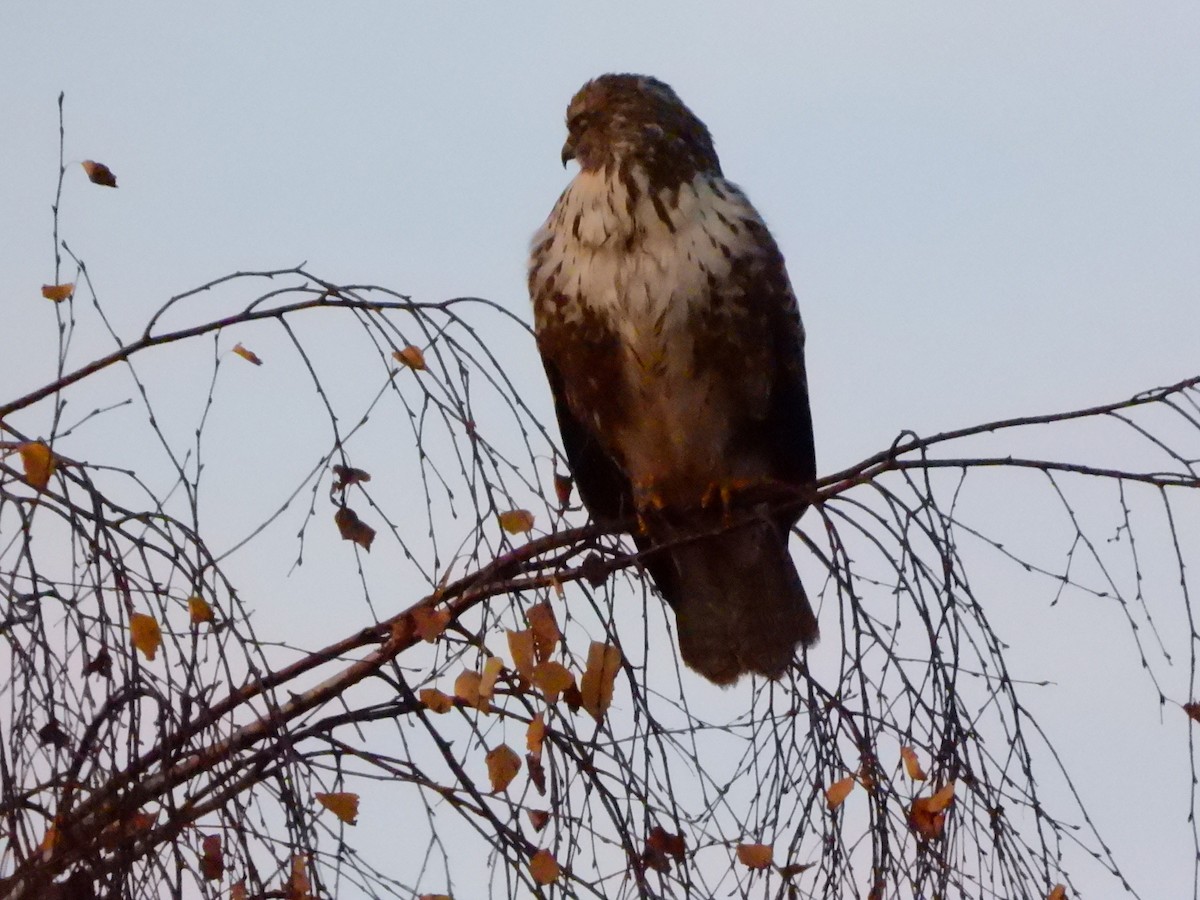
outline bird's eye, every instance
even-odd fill
[[[589,114],[582,112],[569,117],[567,123],[569,133],[577,133],[585,129],[589,120]]]

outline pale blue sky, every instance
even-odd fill
[[[759,205],[784,251],[805,319],[820,469],[832,472],[885,445],[904,427],[923,432],[1113,400],[1200,371],[1200,6],[1190,2],[756,4],[739,12],[711,3],[456,5],[381,3],[10,3],[0,7],[0,329],[23,337],[0,343],[0,381],[5,399],[42,383],[52,371],[53,322],[38,289],[53,277],[49,215],[57,167],[57,93],[67,92],[67,160],[101,159],[119,176],[119,191],[92,190],[72,167],[63,205],[64,236],[85,259],[118,328],[130,334],[170,295],[232,270],[299,264],[330,280],[378,283],[429,301],[463,294],[488,297],[525,316],[524,260],[528,241],[569,176],[558,166],[564,105],[583,80],[605,71],[642,71],[667,80],[711,128],[727,174]],[[1182,896],[1191,884],[1186,765],[1171,745],[1186,739],[1174,720],[1159,729],[1158,711],[1135,666],[1117,676],[1109,656],[1129,662],[1128,638],[1117,616],[1073,646],[1087,615],[1031,627],[1027,675],[1057,679],[1059,691],[1043,701],[1117,856],[1145,896]],[[543,411],[550,407],[532,354],[517,375]],[[1130,814],[1149,793],[1162,810],[1145,823]],[[162,377],[186,384],[187,365],[167,365]],[[108,345],[84,334],[79,359]],[[1021,654],[1020,617],[1005,636]],[[1123,677],[1136,685],[1118,700],[1110,693]],[[17,423],[36,433],[40,422],[30,414]]]

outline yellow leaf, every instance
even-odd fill
[[[67,299],[73,295],[75,287],[74,282],[54,285],[43,285],[41,290],[44,298],[58,303]]]
[[[356,825],[360,799],[357,793],[318,793],[314,794],[320,804],[332,812],[343,822],[350,825]]]
[[[342,538],[360,545],[369,552],[376,533],[374,529],[361,521],[355,512],[350,507],[340,507],[335,514],[335,522]]]
[[[151,616],[139,613],[132,613],[130,621],[130,628],[132,640],[135,647],[143,653],[147,660],[153,660],[162,641],[161,631],[158,622]]]
[[[773,846],[763,844],[738,844],[737,849],[737,857],[742,864],[752,869],[764,869],[770,866],[773,860]]]
[[[533,633],[535,654],[537,661],[543,661],[549,658],[553,653],[562,636],[552,608],[549,603],[543,602],[531,606],[526,612],[526,617]]]
[[[559,865],[552,854],[548,850],[542,849],[536,852],[530,861],[530,872],[533,879],[538,885],[547,885],[553,882],[559,877],[561,870]]]
[[[441,714],[447,712],[453,708],[453,699],[438,689],[426,688],[419,691],[419,698],[423,705],[435,713]]]
[[[45,489],[56,468],[56,461],[48,445],[41,441],[20,443],[17,448],[21,458],[26,480],[29,485],[40,491]]]
[[[479,695],[486,700],[490,700],[494,695],[495,685],[503,667],[503,662],[499,657],[491,656],[485,662],[479,688]]]
[[[910,778],[916,781],[926,781],[927,775],[922,768],[915,752],[911,747],[905,746],[899,750],[907,773]]]
[[[409,345],[401,349],[394,351],[393,356],[398,362],[411,369],[419,371],[427,368],[423,352],[419,347]]]
[[[485,759],[492,788],[494,792],[504,791],[516,776],[520,769],[520,758],[508,745],[502,744],[487,753]]]
[[[838,808],[844,801],[853,788],[855,783],[855,776],[848,776],[835,782],[828,787],[825,792],[827,807],[831,810]]]
[[[534,637],[531,629],[517,631],[507,630],[507,637],[510,653],[513,659],[514,667],[521,676],[527,680],[531,680],[535,661],[535,650]]]
[[[592,642],[589,647],[588,662],[580,684],[582,706],[597,722],[601,721],[613,698],[614,683],[622,661],[620,650],[614,646],[599,642]]]
[[[194,595],[188,598],[188,606],[191,623],[196,624],[214,621],[214,614],[210,605],[205,599],[198,595]]]
[[[481,685],[482,679],[480,673],[470,670],[464,670],[456,679],[454,689],[455,695],[468,706],[475,708],[485,713],[490,712],[491,708],[489,701],[481,695]]]
[[[429,607],[422,606],[414,609],[411,613],[415,629],[418,635],[427,642],[432,643],[443,633],[451,618],[450,610],[443,608],[433,609]]]
[[[544,718],[544,712],[539,712],[531,721],[527,730],[527,751],[536,757],[540,757],[542,750],[546,728]]]
[[[531,679],[532,683],[542,691],[548,702],[555,703],[562,692],[574,685],[574,675],[560,663],[553,661],[546,661],[539,664],[534,668]]]
[[[264,362],[254,352],[246,348],[239,342],[231,349],[234,353],[257,366],[261,366]]]
[[[83,160],[81,165],[90,181],[95,184],[115,188],[117,187],[116,177],[108,166],[104,164],[90,160]]]
[[[1047,900],[1066,900],[1066,889],[1064,885],[1057,883],[1047,896]]]
[[[527,510],[518,509],[499,513],[499,519],[502,529],[510,534],[528,533],[532,530],[534,522],[533,514]]]

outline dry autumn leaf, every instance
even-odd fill
[[[244,879],[234,884],[231,889],[230,900],[247,900],[248,895]]]
[[[214,621],[214,614],[210,604],[203,598],[198,595],[194,595],[188,598],[188,606],[190,619],[193,624],[198,624]]]
[[[56,468],[56,461],[50,447],[42,441],[20,443],[17,448],[21,459],[26,481],[32,487],[40,491],[45,489]]]
[[[536,884],[547,885],[553,882],[559,877],[561,869],[553,855],[544,848],[536,852],[530,862],[530,873]]]
[[[491,708],[488,700],[482,696],[481,691],[482,678],[480,673],[470,670],[465,670],[458,675],[455,681],[454,690],[455,696],[466,705],[485,713],[490,712]]]
[[[90,160],[83,160],[81,165],[90,181],[95,184],[115,188],[117,187],[116,177],[109,167],[105,164]]]
[[[553,483],[556,496],[560,509],[565,510],[570,504],[574,484],[573,479],[569,476],[560,474],[555,472],[553,478]]]
[[[435,713],[442,714],[450,711],[453,707],[453,699],[438,689],[426,688],[419,691],[419,698],[423,705],[431,711]]]
[[[69,298],[73,295],[75,287],[74,282],[54,285],[43,285],[41,291],[43,297],[56,303],[61,302]]]
[[[654,853],[672,857],[680,861],[684,859],[686,851],[686,845],[682,835],[670,833],[661,827],[656,825],[650,831],[647,837],[647,848]]]
[[[423,352],[419,347],[409,345],[401,349],[393,352],[393,357],[399,362],[408,368],[418,371],[424,370],[427,368]]]
[[[927,775],[922,768],[915,752],[911,747],[905,746],[899,750],[907,773],[910,778],[916,781],[923,781],[927,779]]]
[[[530,809],[526,811],[532,826],[536,832],[542,831],[549,822],[550,816],[548,811],[537,809]]]
[[[545,769],[541,762],[540,758],[535,756],[531,753],[526,753],[526,762],[530,780],[540,795],[545,795],[546,791]]]
[[[835,782],[828,787],[825,792],[827,808],[831,810],[838,808],[844,801],[854,787],[856,780],[854,776],[847,776]]]
[[[1194,702],[1190,702],[1183,705],[1183,709],[1190,718],[1196,721],[1200,721],[1200,703]]]
[[[485,759],[492,788],[494,792],[501,792],[505,790],[520,770],[520,758],[506,743],[501,745],[487,752]]]
[[[287,900],[307,900],[311,895],[311,884],[307,874],[307,865],[304,856],[297,854],[291,858],[291,873],[286,886]]]
[[[444,632],[451,618],[450,610],[443,608],[434,609],[425,606],[414,608],[411,614],[416,633],[425,641],[432,643]]]
[[[529,607],[526,611],[526,617],[533,633],[535,656],[538,662],[549,659],[557,647],[562,635],[557,623],[553,610],[549,603],[543,602]]]
[[[484,700],[489,700],[494,696],[495,686],[503,667],[503,662],[499,657],[491,656],[485,661],[479,687],[479,694]]]
[[[531,681],[535,662],[535,646],[533,632],[528,629],[517,631],[507,630],[507,637],[510,653],[515,668],[522,678]]]
[[[534,669],[530,680],[545,696],[548,702],[552,704],[557,701],[561,693],[573,686],[575,682],[574,675],[564,666],[556,661],[548,660],[537,665]]]
[[[1066,900],[1066,889],[1064,885],[1057,883],[1047,896],[1047,900]]]
[[[130,629],[133,645],[142,652],[147,660],[153,660],[162,642],[162,637],[159,625],[152,616],[140,613],[132,613],[130,621]]]
[[[736,851],[738,860],[748,868],[760,870],[769,867],[773,860],[773,846],[764,844],[739,844]]]
[[[343,540],[351,541],[361,546],[369,552],[376,533],[374,529],[361,521],[355,512],[350,507],[340,507],[335,514],[335,523]]]
[[[517,534],[528,533],[533,529],[534,517],[530,511],[522,509],[516,509],[503,512],[499,514],[500,524],[504,531],[510,534]]]
[[[599,723],[612,702],[615,679],[622,662],[621,651],[616,647],[602,642],[591,642],[589,649],[587,665],[580,684],[581,700],[583,708]]]
[[[544,712],[539,712],[531,721],[527,729],[527,749],[530,754],[536,757],[540,758],[542,750],[546,729],[544,718]]]
[[[220,835],[202,836],[201,845],[201,853],[199,864],[201,874],[206,880],[219,881],[224,875],[224,863],[222,847],[222,840]]]
[[[940,838],[944,829],[946,815],[945,811],[953,800],[955,783],[951,781],[932,796],[916,798],[909,809],[909,826],[921,837],[930,840]]]
[[[264,362],[254,352],[246,348],[239,342],[232,348],[232,352],[246,360],[257,366],[261,366]]]
[[[372,479],[370,474],[364,470],[353,467],[338,465],[334,465],[332,469],[334,475],[337,480],[333,486],[333,491],[342,491],[355,484],[368,482]]]
[[[343,792],[337,793],[323,793],[317,792],[315,796],[318,802],[324,807],[335,814],[339,820],[349,825],[356,825],[359,807],[359,794]]]

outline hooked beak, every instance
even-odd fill
[[[576,147],[573,138],[569,137],[562,147],[561,154],[561,159],[564,169],[568,162],[576,158]]]

